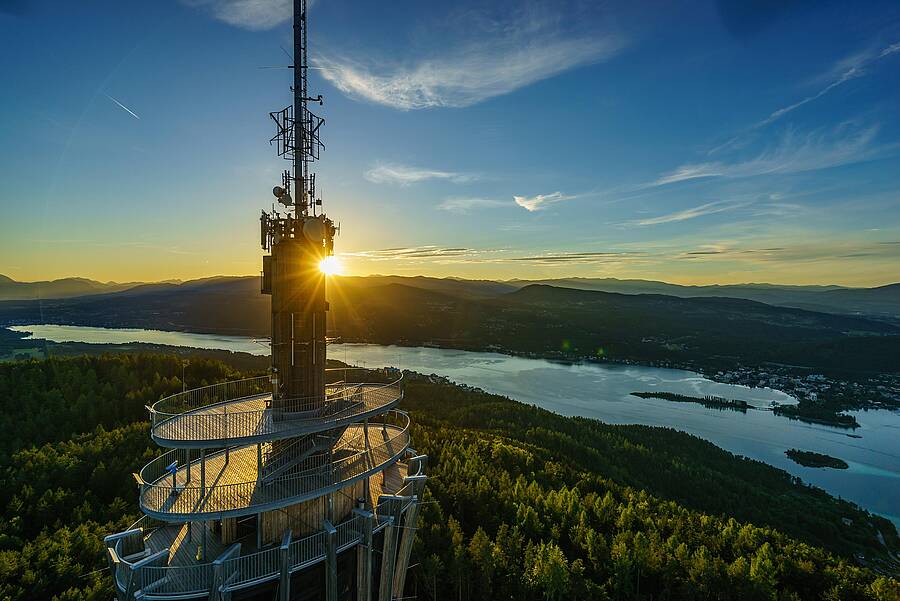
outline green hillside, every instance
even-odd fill
[[[410,585],[421,599],[815,599],[897,599],[900,583],[880,573],[897,572],[887,553],[900,549],[892,524],[802,484],[780,470],[736,457],[694,437],[666,429],[632,426],[609,426],[593,420],[565,418],[512,401],[431,378],[410,377],[404,407],[413,413],[415,449],[430,456],[430,480]],[[145,354],[68,358],[0,364],[0,459],[4,481],[0,527],[0,599],[110,599],[112,592],[102,553],[102,535],[130,524],[137,517],[136,494],[130,474],[158,452],[149,439],[144,404],[181,388],[181,357]],[[232,367],[217,361],[193,358],[186,374],[191,386],[240,376]],[[890,549],[877,540],[880,531]]]

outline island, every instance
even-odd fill
[[[796,463],[805,467],[820,468],[848,469],[848,464],[841,459],[824,454],[814,452],[795,449],[785,450],[785,454]]]
[[[745,414],[748,409],[753,409],[754,406],[742,400],[734,400],[726,399],[722,397],[712,396],[697,397],[669,392],[632,392],[631,395],[646,399],[651,398],[656,398],[672,402],[693,403],[699,404],[708,408],[739,411]]]
[[[795,405],[781,405],[773,402],[772,409],[774,414],[807,423],[821,424],[840,428],[853,429],[861,427],[854,416],[841,413],[827,407],[802,403]]]

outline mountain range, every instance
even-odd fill
[[[85,278],[73,277],[46,281],[24,282],[14,280],[7,276],[0,274],[0,301],[7,300],[32,300],[69,298],[90,295],[123,291],[142,284],[138,282],[119,283],[115,282],[101,282]]]
[[[473,280],[419,276],[372,275],[368,276],[339,276],[334,280],[362,287],[371,287],[393,283],[470,298],[492,298],[535,284],[542,284],[556,287],[626,294],[659,294],[684,298],[717,297],[752,300],[772,305],[841,314],[858,315],[900,321],[900,283],[868,288],[853,288],[834,285],[817,285],[803,286],[756,283],[725,285],[683,285],[651,280],[604,278],[563,278],[536,280]],[[132,282],[128,283],[102,282],[77,277],[37,282],[20,282],[0,274],[0,300],[49,300],[130,291],[131,295],[166,291],[225,288],[240,280],[255,280],[255,276],[222,276],[186,281],[172,280],[153,283]]]
[[[722,297],[685,297],[661,294],[629,294],[538,284],[385,276],[335,278],[329,286],[329,333],[348,341],[532,353],[565,358],[600,356],[621,360],[662,361],[728,367],[737,365],[775,363],[821,369],[894,372],[898,369],[895,358],[900,355],[900,325],[887,320],[772,305],[749,299]],[[0,323],[48,323],[169,330],[265,337],[270,329],[270,297],[260,294],[258,277],[223,277],[179,283],[143,284],[122,291],[58,299],[0,302]],[[819,293],[848,292],[889,298],[898,286],[862,291],[851,289],[823,290]]]

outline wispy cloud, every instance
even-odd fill
[[[862,128],[845,122],[836,128],[827,131],[819,130],[802,136],[789,129],[776,146],[750,159],[730,163],[722,162],[709,162],[684,165],[660,177],[650,185],[657,186],[701,178],[716,177],[738,178],[774,174],[783,174],[817,170],[869,160],[879,155],[879,150],[872,144],[879,130],[877,125]]]
[[[569,264],[607,264],[641,260],[647,254],[642,251],[623,250],[593,251],[556,251],[536,252],[512,251],[508,249],[474,248],[447,248],[435,246],[419,246],[417,247],[404,247],[343,253],[342,256],[365,259],[381,262],[391,262],[397,264],[420,265],[424,261],[439,264],[506,264],[547,266]]]
[[[133,111],[127,107],[119,101],[111,96],[107,94],[105,94],[109,100],[110,100],[118,106],[136,119],[140,120],[141,118]]]
[[[730,211],[746,206],[748,203],[744,202],[724,201],[716,201],[664,215],[627,222],[626,225],[639,226],[649,226],[675,222],[679,222],[703,216]]]
[[[586,252],[559,252],[504,258],[502,262],[528,263],[538,265],[581,264],[602,264],[643,257],[646,253],[635,251],[614,252],[594,251]]]
[[[749,126],[741,133],[731,138],[708,151],[708,155],[713,155],[723,150],[735,148],[747,142],[746,137],[752,137],[755,132],[777,121],[786,115],[804,106],[821,98],[850,81],[864,76],[874,64],[893,54],[900,53],[900,41],[877,50],[869,49],[845,58],[835,63],[825,76],[821,80],[822,87],[816,92],[797,101],[773,111],[765,118]]]
[[[474,197],[476,198],[448,198],[438,205],[439,209],[458,214],[466,214],[478,209],[505,207],[513,206],[513,203],[496,199],[482,198]]]
[[[372,183],[400,185],[404,186],[429,180],[444,180],[456,183],[466,183],[479,179],[475,174],[420,168],[397,164],[382,164],[368,170],[363,176]]]
[[[835,74],[830,82],[817,92],[798,101],[774,111],[765,119],[757,123],[754,127],[762,127],[779,119],[790,112],[822,97],[836,88],[853,79],[863,76],[866,72],[866,68],[875,62],[892,54],[900,52],[900,42],[888,46],[876,52],[865,52],[855,55],[836,64],[834,70]]]
[[[661,254],[661,260],[692,260],[715,261],[772,266],[777,264],[790,265],[800,262],[823,262],[840,260],[878,257],[884,259],[890,259],[900,257],[900,249],[887,248],[876,243],[853,240],[837,240],[831,239],[825,242],[803,240],[793,244],[781,246],[755,246],[751,243],[733,242],[702,246],[697,249]]]
[[[575,195],[565,195],[558,191],[550,194],[540,194],[531,197],[523,196],[515,196],[513,197],[516,204],[524,208],[530,212],[546,209],[548,205],[577,198]]]
[[[493,265],[515,270],[531,268],[567,268],[582,273],[595,268],[607,274],[624,270],[647,270],[657,275],[672,270],[674,263],[708,263],[729,264],[729,269],[755,274],[761,267],[774,274],[780,269],[792,270],[797,263],[832,266],[852,261],[863,264],[862,260],[894,261],[900,257],[900,241],[890,240],[878,242],[866,239],[822,239],[820,235],[805,235],[793,240],[773,242],[772,236],[699,242],[695,239],[632,243],[600,250],[589,248],[578,250],[537,250],[425,246],[403,247],[342,253],[342,257],[378,262],[390,268],[418,273],[424,264],[450,266]]]
[[[577,33],[562,31],[558,14],[536,14],[532,11],[522,10],[508,21],[485,29],[474,27],[453,39],[437,45],[447,52],[415,60],[393,61],[383,56],[358,59],[330,54],[319,55],[312,60],[327,80],[348,96],[404,110],[438,107],[466,107],[510,92],[577,67],[601,62],[617,54],[625,45],[625,39],[618,34],[601,32]],[[422,56],[417,50],[407,55]]]
[[[453,248],[441,247],[433,245],[424,245],[426,246],[404,247],[399,247],[375,250],[369,250],[341,253],[342,256],[364,258],[378,261],[408,259],[430,259],[437,258],[458,257],[475,252],[471,249],[459,247]]]
[[[207,12],[216,19],[237,27],[252,30],[265,30],[276,26],[292,18],[293,4],[291,0],[182,0],[183,3],[191,7],[199,8]]]

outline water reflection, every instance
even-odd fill
[[[575,365],[496,354],[429,348],[414,348],[360,344],[329,345],[328,357],[370,367],[393,366],[429,374],[433,373],[565,415],[590,417],[614,424],[639,424],[670,427],[702,437],[727,450],[774,465],[828,491],[888,517],[900,527],[900,413],[881,410],[853,412],[862,426],[849,436],[846,430],[788,420],[764,410],[773,400],[783,404],[796,400],[778,391],[713,382],[693,372],[638,366],[582,364]],[[250,338],[191,333],[49,325],[12,327],[49,340],[100,343],[142,342],[267,354],[269,349]],[[665,391],[695,396],[709,395],[746,401],[761,409],[744,413],[704,408],[700,405],[634,397],[630,393],[638,391]],[[799,448],[840,457],[850,465],[848,470],[804,468],[783,455],[787,448]]]

